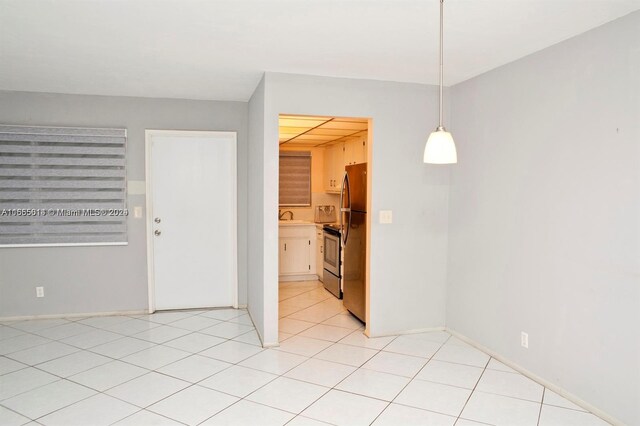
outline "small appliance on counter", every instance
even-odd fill
[[[317,223],[334,223],[337,221],[336,216],[336,211],[334,206],[330,205],[318,205],[315,209],[315,216],[314,221]]]

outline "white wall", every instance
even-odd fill
[[[128,246],[13,248],[0,248],[0,317],[148,310],[145,221],[128,216]],[[128,129],[127,154],[127,176],[129,180],[145,181],[144,129],[223,130],[238,132],[238,239],[239,304],[245,304],[247,296],[247,197],[247,103],[74,95],[0,91],[0,124],[96,127],[119,127]],[[145,205],[145,194],[128,194],[129,208]],[[45,286],[45,297],[36,299],[35,286]]]
[[[632,426],[640,423],[640,11],[451,88],[452,94],[453,133],[458,146],[459,164],[452,169],[450,199],[447,325]],[[520,331],[529,332],[529,350],[520,347]]]
[[[265,342],[264,317],[265,294],[263,285],[264,265],[264,222],[265,216],[263,208],[264,190],[263,180],[264,168],[263,160],[264,156],[264,112],[265,84],[263,78],[260,82],[249,102],[248,155],[248,232],[248,309],[258,332],[263,342]]]
[[[376,336],[414,329],[444,326],[446,247],[449,166],[427,166],[422,163],[422,153],[427,136],[437,124],[437,87],[424,85],[267,73],[266,78],[264,144],[264,174],[265,188],[263,210],[265,217],[264,287],[271,297],[265,303],[265,333],[270,330],[275,343],[277,336],[277,269],[278,141],[278,113],[373,118],[372,186],[372,209],[370,291],[370,334]],[[394,210],[394,223],[389,225],[377,224],[378,211],[382,209]]]

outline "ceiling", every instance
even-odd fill
[[[279,115],[279,137],[280,145],[294,146],[299,147],[315,147],[327,145],[362,135],[367,132],[368,126],[368,119],[309,116]]]
[[[438,0],[92,0],[0,0],[0,89],[68,93],[247,101],[264,71],[268,71],[437,84]],[[640,8],[640,0],[448,0],[445,4],[445,85],[452,85],[588,30]]]

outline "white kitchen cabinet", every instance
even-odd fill
[[[341,189],[342,180],[344,176],[345,166],[367,162],[367,133],[362,134],[347,141],[328,146],[324,151],[324,188],[325,192],[334,193],[339,193]]]
[[[365,134],[356,138],[352,139],[345,143],[344,156],[344,164],[349,165],[358,164],[367,162],[367,137],[366,132]]]
[[[290,224],[280,225],[279,230],[279,279],[282,281],[316,279],[316,226],[312,223],[299,223],[297,224]]]
[[[342,180],[344,172],[344,143],[339,143],[326,147],[324,153],[324,186],[325,192],[339,193],[340,192]]]
[[[320,281],[323,281],[323,264],[324,260],[323,231],[322,226],[317,226],[316,229],[316,273]]]
[[[304,274],[309,273],[311,268],[310,241],[308,238],[300,237],[294,237],[290,238],[280,238],[280,275],[293,274]]]

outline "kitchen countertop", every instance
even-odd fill
[[[322,227],[329,223],[324,223],[302,220],[279,220],[279,226],[310,226],[312,225],[318,227]]]
[[[298,220],[279,220],[279,226],[311,226],[311,225],[315,226],[317,224],[316,223],[312,221]]]

